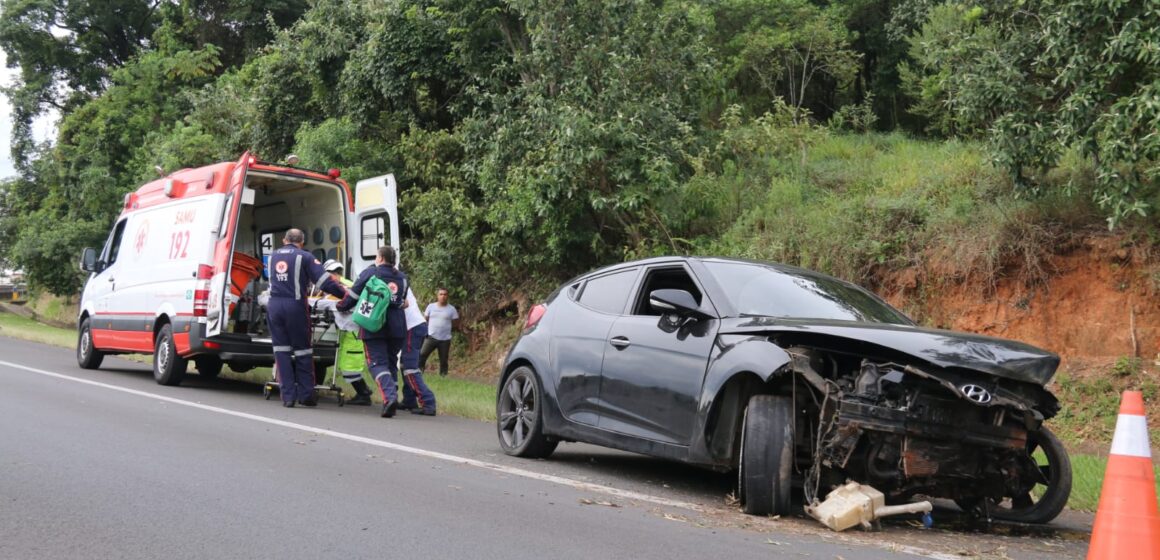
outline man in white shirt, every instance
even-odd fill
[[[440,376],[447,376],[448,370],[449,350],[452,338],[452,329],[459,317],[457,309],[448,302],[448,290],[441,287],[437,289],[437,301],[428,305],[424,314],[428,323],[427,337],[423,344],[420,354],[419,369],[424,369],[426,361],[432,351],[438,349],[440,365]]]

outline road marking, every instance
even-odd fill
[[[0,364],[42,375],[103,388],[221,414],[287,428],[325,435],[340,439],[493,471],[556,484],[580,490],[605,494],[621,498],[704,513],[705,508],[697,504],[601,485],[577,481],[570,479],[438,452],[311,426],[208,405],[49,371],[0,360]],[[842,540],[936,560],[960,560],[961,556],[940,553],[910,546],[867,541],[842,535]]]

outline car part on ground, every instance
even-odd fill
[[[880,518],[895,515],[910,513],[921,513],[928,514],[934,509],[930,501],[923,501],[893,506],[885,506],[885,495],[872,487],[854,482],[850,482],[830,492],[822,502],[805,505],[805,512],[833,530],[839,532],[858,525],[869,531]],[[929,515],[925,515],[924,522],[929,527]]]

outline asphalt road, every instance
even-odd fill
[[[732,477],[576,443],[562,445],[549,461],[530,461],[508,457],[499,452],[493,425],[446,416],[379,418],[375,407],[338,407],[331,398],[316,409],[283,409],[277,400],[262,400],[260,386],[226,380],[203,380],[191,374],[180,388],[155,385],[147,365],[108,357],[100,371],[79,370],[71,351],[0,337],[0,559],[65,558],[392,558],[664,558],[793,558],[856,559],[932,557],[1083,558],[1086,545],[1082,535],[1050,530],[1012,537],[1010,530],[975,532],[952,521],[950,529],[922,530],[900,519],[879,533],[829,533],[810,520],[747,517],[726,503]]]

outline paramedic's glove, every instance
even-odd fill
[[[347,296],[336,304],[335,308],[339,311],[345,312],[351,310],[358,301],[358,297],[352,291],[348,291]]]
[[[264,290],[258,297],[258,302],[261,307],[268,307],[270,297],[269,290]]]

